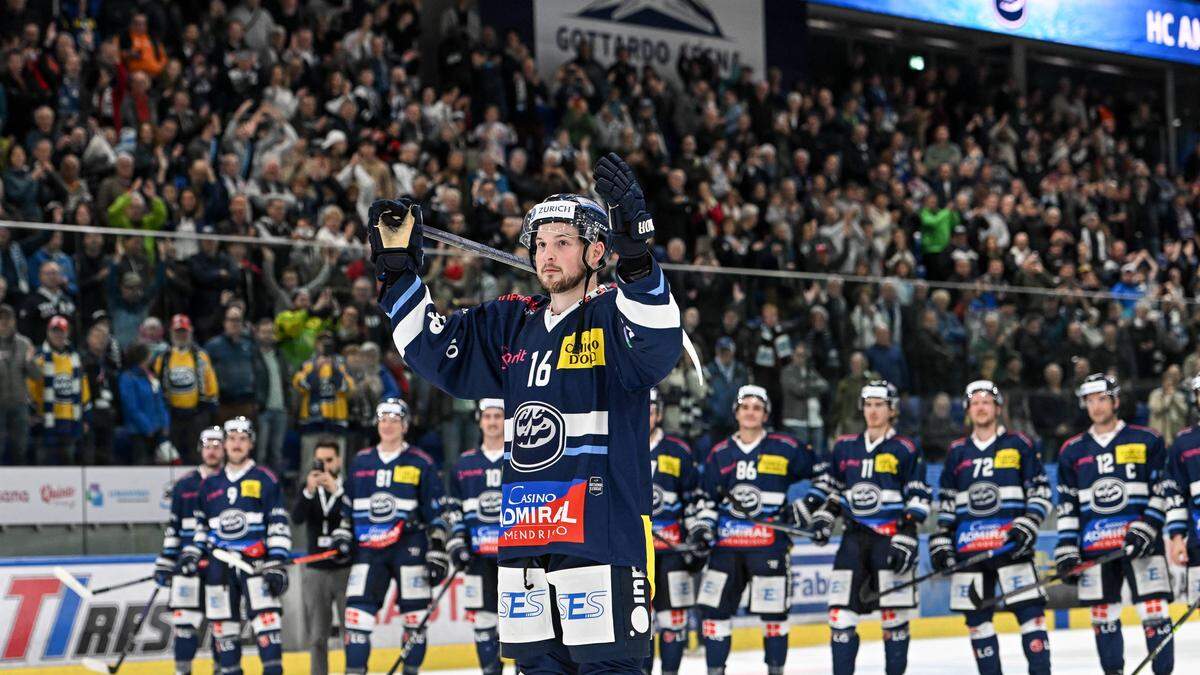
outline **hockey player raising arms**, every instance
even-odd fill
[[[917,600],[915,587],[881,596],[877,602],[865,603],[860,594],[862,587],[885,590],[912,579],[917,559],[917,525],[928,517],[930,496],[923,457],[913,441],[896,433],[891,424],[898,405],[898,394],[893,384],[877,379],[862,387],[859,400],[866,426],[865,433],[839,437],[832,450],[826,474],[815,482],[813,492],[823,499],[828,494],[840,497],[845,510],[846,529],[835,557],[828,596],[833,672],[837,675],[853,674],[860,640],[856,628],[860,616],[880,608],[887,675],[898,675],[906,671],[909,640],[908,622],[915,614]],[[826,507],[813,515],[817,541],[828,538],[830,511]]]
[[[1050,511],[1050,488],[1043,466],[1029,439],[1022,434],[1009,432],[997,422],[1004,401],[1001,392],[991,381],[979,380],[966,386],[964,403],[972,429],[971,436],[951,442],[944,464],[938,495],[938,533],[930,538],[930,558],[935,570],[947,570],[959,559],[1007,545],[1009,550],[977,567],[954,573],[951,583],[951,609],[964,611],[973,650],[980,675],[1000,674],[999,642],[992,621],[993,609],[975,611],[968,593],[973,586],[981,597],[991,598],[998,583],[1003,593],[1037,580],[1033,563],[1038,527]],[[1010,599],[1004,607],[1014,613],[1020,625],[1023,646],[1031,675],[1049,675],[1050,661],[1044,613],[1046,601],[1041,588]]]
[[[697,532],[690,538],[699,544],[706,530],[716,532],[716,548],[711,554],[702,579],[698,600],[704,611],[703,634],[709,675],[723,674],[731,646],[732,615],[737,612],[745,587],[750,586],[749,613],[759,616],[763,625],[765,662],[771,675],[780,675],[784,670],[788,647],[788,616],[791,591],[790,562],[791,538],[751,519],[787,520],[793,516],[786,495],[791,484],[813,476],[816,462],[812,449],[786,434],[768,433],[764,426],[770,417],[771,404],[765,389],[754,384],[739,388],[734,411],[739,430],[713,447],[706,462],[703,479],[708,507],[697,515]]]
[[[1167,508],[1164,447],[1160,436],[1149,428],[1126,424],[1116,416],[1120,390],[1114,378],[1099,373],[1088,376],[1076,392],[1092,423],[1088,431],[1066,440],[1059,454],[1058,542],[1054,554],[1059,574],[1066,574],[1080,563],[1124,547],[1126,557],[1086,569],[1078,579],[1078,601],[1090,607],[1095,639],[1103,673],[1122,673],[1124,666],[1124,649],[1120,618],[1123,584],[1127,584],[1145,630],[1147,648],[1152,650],[1171,632],[1168,604],[1172,597],[1161,534]],[[1154,660],[1154,673],[1171,673],[1173,666],[1173,645],[1169,644]]]
[[[169,607],[172,613],[175,669],[176,675],[186,675],[190,673],[200,637],[199,628],[204,617],[203,604],[203,584],[196,574],[178,574],[181,545],[191,542],[194,536],[196,521],[195,513],[199,505],[201,482],[221,469],[224,458],[224,433],[221,427],[213,426],[201,431],[197,445],[201,463],[197,469],[186,474],[175,483],[171,491],[171,516],[164,535],[162,551],[155,564],[156,582],[161,586],[170,586]]]
[[[447,511],[442,480],[431,456],[405,442],[409,416],[408,407],[401,399],[387,398],[376,406],[376,420],[379,444],[356,453],[345,476],[342,502],[343,522],[332,534],[334,544],[345,553],[353,550],[353,560],[346,590],[345,634],[346,674],[366,673],[371,647],[371,635],[392,579],[398,588],[397,602],[405,627],[405,639],[413,644],[406,656],[402,672],[411,675],[419,671],[426,652],[425,633],[416,631],[431,600],[431,588],[445,580],[449,567],[447,537],[457,519],[457,511]]]
[[[506,412],[498,584],[499,631],[503,655],[515,658],[524,672],[582,672],[638,673],[650,647],[651,564],[648,390],[669,372],[681,352],[680,312],[646,242],[653,234],[652,222],[633,172],[616,155],[605,156],[596,167],[596,191],[619,212],[609,229],[607,210],[580,195],[556,194],[529,211],[523,224],[522,240],[549,298],[512,295],[446,316],[440,315],[417,273],[422,261],[421,213],[407,200],[375,202],[369,218],[373,260],[383,283],[381,306],[391,319],[395,344],[409,367],[451,395],[463,399],[503,398]],[[615,287],[592,285],[610,247],[619,254]]]
[[[287,561],[292,546],[288,513],[283,503],[278,480],[273,473],[257,465],[250,457],[256,439],[252,425],[247,418],[239,416],[224,422],[226,461],[224,469],[206,477],[200,485],[193,543],[183,549],[180,566],[184,574],[195,573],[201,557],[218,548],[239,555],[254,568],[255,574],[247,574],[211,557],[204,574],[205,594],[205,617],[211,624],[216,664],[221,673],[241,674],[241,621],[249,619],[256,637],[263,675],[282,674],[281,597],[288,588]]]

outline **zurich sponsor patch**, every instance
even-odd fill
[[[551,481],[534,481],[505,485],[503,489],[499,546],[538,546],[555,542],[583,543],[586,482],[581,479],[569,482]]]

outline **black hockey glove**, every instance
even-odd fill
[[[887,564],[890,569],[897,574],[903,574],[914,568],[917,561],[917,550],[918,542],[917,538],[916,525],[905,516],[901,521],[896,534],[892,536],[887,556]]]
[[[162,556],[158,556],[155,561],[154,576],[155,583],[160,587],[166,588],[170,586],[172,578],[176,570],[176,561]]]
[[[349,560],[351,556],[353,548],[353,538],[349,530],[340,527],[331,533],[331,541],[332,547],[338,551],[335,561],[344,562]]]
[[[1150,555],[1153,551],[1155,543],[1159,538],[1158,528],[1143,520],[1137,520],[1130,525],[1125,534],[1124,545],[1127,549],[1132,548],[1127,557],[1140,558]]]
[[[384,281],[384,288],[390,285],[390,281],[407,271],[417,272],[423,263],[422,213],[420,206],[407,199],[377,200],[370,207],[367,226],[372,261],[380,278]]]
[[[813,543],[819,546],[823,546],[828,543],[832,535],[835,522],[841,516],[841,504],[835,500],[827,500],[813,515],[811,529]]]
[[[1019,516],[1013,520],[1007,535],[1005,545],[1011,545],[1011,549],[1007,552],[1006,557],[1011,560],[1016,560],[1029,556],[1035,549],[1038,533],[1037,523],[1027,516]]]
[[[650,268],[650,253],[648,242],[654,235],[654,227],[652,218],[646,209],[645,197],[632,169],[616,153],[609,153],[600,159],[594,169],[595,186],[596,192],[606,203],[608,207],[618,206],[619,217],[614,219],[610,240],[611,248],[619,255],[618,272],[623,279],[633,281],[648,275]]]
[[[281,560],[270,560],[265,563],[262,572],[263,580],[269,594],[273,597],[277,598],[281,597],[286,593],[289,583],[289,578],[288,573],[285,567],[285,562]]]
[[[688,534],[687,543],[695,548],[684,555],[689,571],[696,572],[700,571],[706,563],[715,542],[715,535],[711,527],[706,524],[693,526]]]
[[[929,549],[931,565],[934,570],[939,572],[947,570],[957,562],[953,542],[953,533],[948,530],[942,530],[929,538]]]
[[[1077,583],[1080,575],[1070,573],[1083,562],[1078,548],[1075,544],[1063,543],[1057,546],[1054,551],[1055,564],[1057,573],[1062,579],[1063,583],[1070,585]]]
[[[447,545],[447,553],[450,561],[455,569],[465,569],[471,561],[473,555],[469,541],[464,533],[460,533],[452,536]]]
[[[183,549],[178,560],[177,569],[178,573],[187,577],[194,576],[197,574],[202,556],[201,550],[197,547],[189,545]]]
[[[791,515],[794,524],[801,529],[810,529],[813,523],[814,515],[823,505],[823,501],[819,499],[816,495],[809,494],[792,502],[792,511]]]
[[[428,533],[429,545],[425,557],[430,586],[438,586],[447,578],[450,568],[450,560],[446,547],[446,534],[441,528],[431,528]]]

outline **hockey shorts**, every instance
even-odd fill
[[[788,551],[738,550],[730,548],[716,548],[711,554],[702,575],[696,603],[705,608],[705,616],[709,618],[729,618],[737,612],[746,586],[750,586],[749,613],[770,618],[786,619],[791,603],[791,577]]]
[[[1037,582],[1038,577],[1031,555],[1015,561],[992,559],[978,565],[967,571],[954,573],[951,578],[950,609],[957,611],[974,611],[975,607],[970,598],[970,590],[973,586],[979,598],[988,599]],[[1028,606],[1045,605],[1046,597],[1044,589],[1039,587],[1013,597],[1005,602],[1004,610],[1018,610]]]
[[[653,600],[653,606],[656,612],[674,609],[684,609],[692,607],[695,603],[695,590],[694,575],[687,567],[681,554],[665,552],[667,553],[656,553],[655,564],[655,592]]]
[[[356,548],[346,588],[346,605],[370,609],[373,613],[383,606],[390,582],[394,579],[397,585],[397,608],[402,613],[423,610],[430,604],[432,594],[424,556],[428,545],[424,531],[404,534],[396,543],[381,549]]]
[[[520,662],[530,662],[548,653],[566,651],[571,661],[578,663],[644,658],[652,653],[651,587],[644,571],[636,568],[603,564],[577,557],[556,554],[500,561],[498,575],[498,613],[502,655]]]
[[[895,574],[887,565],[890,539],[867,528],[851,524],[846,530],[836,553],[829,587],[828,604],[830,608],[845,608],[861,615],[870,613],[879,609],[911,609],[917,607],[917,587],[913,587],[884,595],[869,604],[863,602],[861,595],[863,587],[876,591],[912,580],[915,574],[915,569],[901,575]]]
[[[468,610],[481,611],[495,614],[497,610],[497,588],[498,564],[495,556],[476,555],[472,558],[464,571],[462,588],[464,600],[464,608]]]
[[[172,575],[169,593],[168,607],[172,615],[172,625],[183,626],[199,627],[204,616],[205,590],[203,571],[196,575],[188,577],[178,574]]]
[[[1185,583],[1184,587],[1186,590],[1183,598],[1180,599],[1190,604],[1200,598],[1200,546],[1189,546],[1187,553],[1190,566],[1186,569]]]
[[[241,621],[253,619],[263,612],[271,612],[277,615],[282,614],[282,605],[280,599],[269,594],[262,575],[247,575],[231,568],[211,557],[208,565],[202,573],[204,591],[204,616],[209,621]]]
[[[1156,542],[1152,555],[1141,558],[1123,558],[1084,570],[1077,583],[1078,600],[1082,606],[1122,603],[1122,586],[1128,584],[1131,601],[1136,603],[1148,600],[1171,600],[1173,596],[1167,562],[1161,539]]]

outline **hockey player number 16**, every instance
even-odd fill
[[[527,384],[528,387],[538,386],[539,387],[544,386],[548,383],[551,376],[551,367],[550,362],[553,355],[553,350],[533,351]]]

